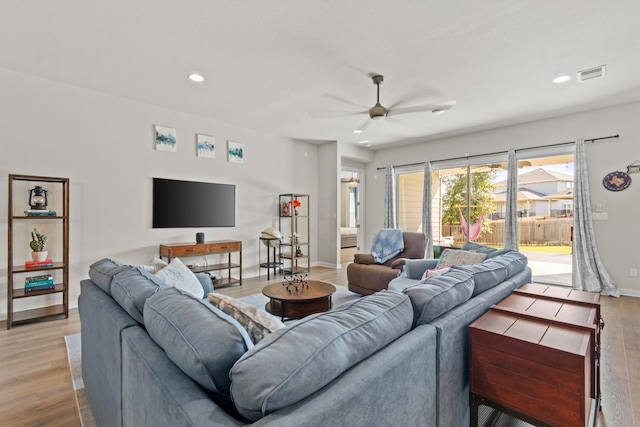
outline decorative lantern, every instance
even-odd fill
[[[47,195],[47,191],[40,186],[36,186],[29,190],[29,205],[32,210],[46,210],[48,203]]]

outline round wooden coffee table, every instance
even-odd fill
[[[271,284],[262,289],[262,293],[270,299],[264,307],[270,313],[279,316],[284,320],[286,318],[301,318],[316,313],[328,311],[332,305],[331,300],[332,294],[336,292],[335,286],[326,282],[311,280],[307,280],[308,287],[300,286],[297,291],[291,286],[287,291],[287,287],[280,283]]]

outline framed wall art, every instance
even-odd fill
[[[232,141],[228,141],[228,161],[236,163],[243,163],[244,156],[243,145],[244,144]]]
[[[156,150],[161,151],[177,152],[177,147],[176,132],[175,128],[171,128],[157,125],[155,125],[155,138]]]
[[[197,156],[200,157],[215,158],[215,138],[212,136],[201,134],[196,134],[196,140]]]

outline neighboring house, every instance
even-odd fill
[[[563,173],[542,168],[538,168],[518,176],[518,208],[519,216],[524,217],[544,216],[555,217],[571,216],[573,209],[573,175]],[[496,211],[491,219],[505,219],[506,205],[506,180],[496,183],[494,198],[496,205]]]

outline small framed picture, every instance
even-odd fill
[[[196,140],[197,156],[200,157],[215,158],[215,138],[212,136],[201,134],[196,134]]]
[[[156,150],[163,151],[176,152],[177,150],[176,129],[157,125],[155,125],[155,138]]]
[[[228,141],[228,162],[243,163],[244,153],[243,149],[243,145],[244,144],[232,141]]]

